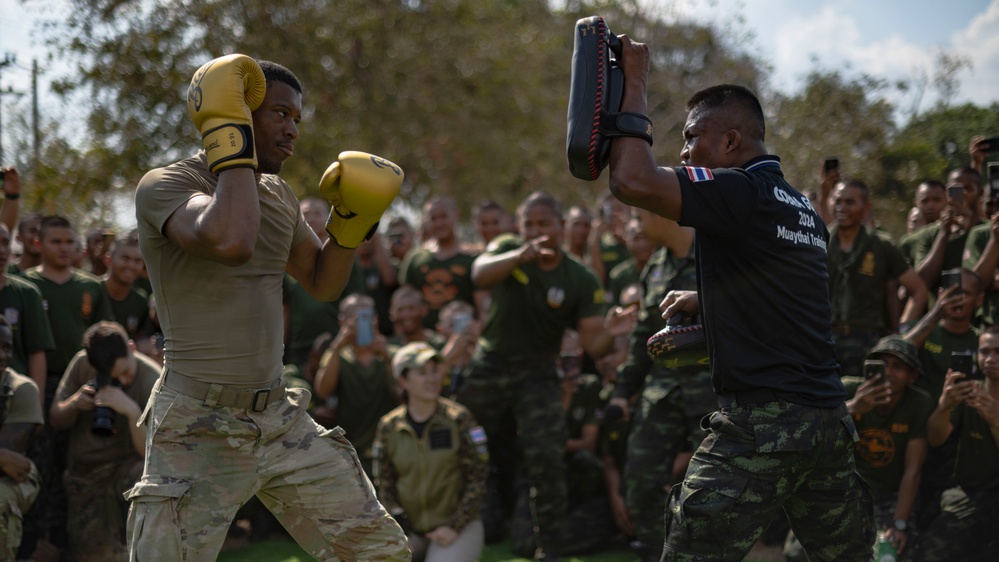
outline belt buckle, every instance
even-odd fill
[[[251,406],[251,410],[255,412],[263,412],[266,408],[268,404],[271,391],[271,389],[259,389],[254,392]]]

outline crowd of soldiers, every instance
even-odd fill
[[[392,356],[406,344],[425,342],[438,351],[446,373],[442,396],[466,406],[486,431],[489,463],[480,511],[487,543],[508,540],[516,553],[530,557],[540,543],[560,552],[583,553],[624,541],[644,560],[659,560],[663,542],[663,506],[668,489],[683,478],[686,462],[706,434],[700,420],[718,407],[707,366],[668,369],[649,360],[644,342],[666,325],[658,306],[669,290],[697,289],[692,230],[647,212],[633,210],[606,193],[593,209],[578,204],[565,210],[551,195],[535,192],[512,213],[494,201],[481,201],[464,224],[453,199],[433,196],[412,223],[401,216],[383,220],[380,231],[360,246],[347,288],[336,302],[318,302],[285,275],[285,381],[312,391],[311,412],[320,425],[343,428],[380,493],[379,422],[402,403]],[[994,537],[980,531],[999,495],[999,409],[986,392],[999,381],[999,329],[992,328],[999,305],[997,194],[982,187],[983,154],[972,143],[971,165],[953,170],[944,181],[928,180],[916,186],[906,235],[896,242],[877,226],[868,185],[828,168],[809,197],[829,229],[829,280],[837,356],[860,437],[856,450],[858,469],[873,490],[878,526],[903,554],[919,560],[946,559],[964,547],[971,557]],[[64,560],[125,560],[125,493],[141,476],[145,434],[140,419],[163,363],[165,346],[135,233],[95,228],[81,235],[65,217],[19,214],[17,170],[7,169],[0,219],[0,291],[3,382],[0,451],[2,509],[0,545],[4,559],[41,559],[60,550]],[[329,208],[324,199],[303,198],[301,215],[322,240]],[[784,550],[789,559],[799,556],[792,533]],[[786,527],[766,534],[783,541]],[[401,520],[403,507],[385,504]]]

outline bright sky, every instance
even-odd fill
[[[960,74],[960,88],[956,101],[968,101],[981,105],[999,101],[999,0],[644,0],[683,16],[705,21],[718,20],[724,24],[742,19],[736,27],[753,35],[743,46],[770,63],[773,68],[772,87],[787,94],[799,90],[803,78],[818,60],[819,67],[858,74],[862,72],[888,80],[908,79],[933,70],[936,50],[942,48],[967,56],[972,66]],[[49,15],[65,6],[64,0],[29,0],[26,7],[17,0],[0,0],[0,58],[5,52],[16,55],[16,64],[0,70],[0,89],[30,92],[31,60],[37,57],[44,65],[45,47],[32,34],[38,13]],[[50,105],[50,114],[71,114],[73,110],[57,106],[47,92],[48,81],[54,74],[41,78],[43,112]],[[921,108],[926,109],[936,100],[931,86],[922,99]],[[892,100],[908,110],[914,100],[914,94]],[[612,30],[621,33],[628,32],[609,22]]]
[[[821,69],[841,69],[848,73],[864,73],[889,80],[910,79],[924,73],[932,77],[936,51],[943,49],[968,57],[971,67],[960,73],[960,88],[955,101],[986,105],[999,100],[999,0],[679,0],[675,1],[647,0],[655,4],[676,5],[679,13],[705,21],[717,19],[727,22],[740,15],[753,36],[750,48],[773,66],[772,85],[778,90],[792,94],[800,88],[803,77],[818,64]],[[919,107],[926,110],[937,98],[929,87]],[[897,101],[911,107],[914,96]]]

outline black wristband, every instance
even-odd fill
[[[5,194],[4,199],[15,200],[19,199],[20,198],[20,194],[18,193],[16,194]]]
[[[643,114],[632,112],[621,112],[619,113],[602,113],[600,123],[600,131],[608,137],[630,136],[645,139],[651,146],[653,143],[653,125],[650,118]]]

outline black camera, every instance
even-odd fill
[[[114,429],[116,414],[112,408],[105,406],[98,406],[94,410],[91,430],[93,434],[101,436],[109,436],[114,433]],[[99,370],[94,380],[91,384],[96,392],[109,385],[121,387],[117,379],[112,378],[108,371]]]

